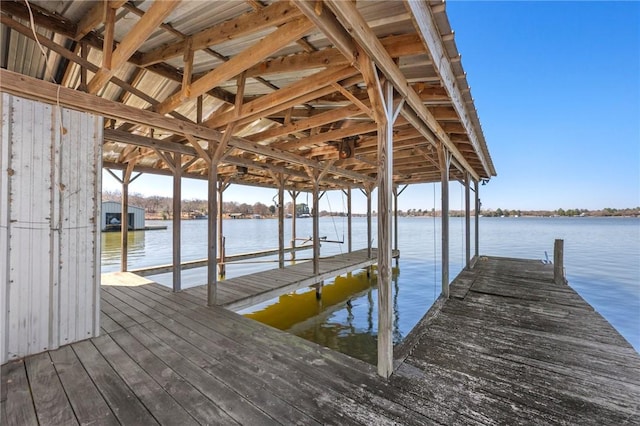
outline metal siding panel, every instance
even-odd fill
[[[94,242],[96,235],[96,214],[95,201],[97,197],[96,175],[100,172],[96,167],[96,156],[95,145],[101,143],[95,138],[102,133],[96,129],[100,121],[94,116],[73,111],[65,110],[63,122],[67,132],[63,135],[62,146],[60,188],[65,188],[59,192],[62,202],[62,224],[60,237],[61,255],[60,263],[61,279],[61,303],[60,308],[61,322],[60,345],[92,337],[96,328],[95,323],[96,296],[98,292],[96,288],[99,283],[96,272],[96,246]]]
[[[92,324],[93,328],[92,333],[94,337],[100,335],[100,296],[101,274],[101,231],[98,226],[101,215],[102,172],[102,163],[103,131],[104,127],[103,118],[98,116],[94,116],[92,159],[93,168],[95,171],[93,185],[93,197],[92,201],[93,211],[93,253],[92,288],[92,298],[93,302],[92,307],[93,313]]]
[[[10,223],[9,220],[9,190],[10,150],[10,112],[11,96],[3,92],[0,104],[2,119],[0,123],[0,233],[0,341],[0,364],[4,364],[8,360],[7,355],[9,329],[8,322],[8,307],[7,303],[9,287],[8,285],[9,277],[8,273],[9,255],[9,248],[8,231]]]
[[[50,280],[51,261],[50,257],[51,243],[51,129],[52,123],[50,106],[14,97],[11,112],[11,150],[13,174],[10,178],[10,220],[12,224],[9,234],[10,253],[9,272],[9,356],[19,356],[44,350],[48,348]]]

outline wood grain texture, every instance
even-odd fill
[[[406,424],[638,424],[640,420],[640,355],[568,285],[554,283],[553,266],[521,259],[481,257],[472,270],[464,270],[451,284],[451,299],[440,298],[395,352],[395,372],[388,380],[380,377],[373,366],[248,319],[220,307],[206,307],[206,290],[173,292],[171,288],[148,282],[133,286],[115,285],[102,287],[103,313],[118,320],[124,327],[116,328],[109,334],[1,366],[0,416],[3,426],[59,422],[45,419],[59,419],[66,424],[177,424]],[[245,279],[257,286],[260,281]]]

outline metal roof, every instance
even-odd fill
[[[308,168],[327,169],[323,188],[371,185],[377,174],[376,129],[361,62],[350,59],[342,46],[334,45],[335,34],[346,35],[363,53],[368,51],[351,26],[356,13],[366,22],[366,31],[379,39],[413,92],[417,93],[427,112],[420,113],[406,104],[394,126],[394,184],[440,181],[440,167],[436,148],[442,143],[454,156],[451,178],[463,180],[466,172],[480,180],[496,175],[442,1],[358,1],[350,16],[341,16],[334,0],[314,2],[294,1],[126,1],[3,1],[1,2],[0,54],[1,68],[84,93],[95,79],[96,72],[109,74],[111,81],[98,87],[93,96],[141,110],[155,110],[169,106],[165,120],[181,120],[217,130],[217,138],[198,137],[193,140],[167,126],[141,122],[137,115],[111,114],[111,107],[102,111],[107,128],[102,158],[106,167],[172,174],[165,152],[182,152],[183,176],[206,178],[208,165],[199,148],[207,149],[209,142],[217,144],[228,122],[236,122],[228,150],[219,162],[219,176],[232,182],[274,186],[274,173],[285,173],[289,188],[309,189]],[[317,16],[339,27],[334,35],[314,24],[301,36],[288,39],[286,29],[307,25],[309,10],[300,5],[311,4]],[[114,58],[119,46],[133,46],[132,52],[109,71],[108,57]],[[215,79],[215,83],[194,97],[191,92],[199,80]],[[259,46],[279,34],[283,45],[261,50]],[[388,78],[377,57],[371,57],[381,79]],[[31,97],[39,97],[37,89],[9,89],[2,85],[2,90],[22,90]],[[187,91],[182,89],[185,69],[192,72]],[[221,79],[214,78],[227,67],[235,71]],[[166,101],[181,90],[183,95],[175,104]],[[242,102],[235,102],[238,89],[244,91]],[[140,28],[150,22],[156,22],[148,32]],[[351,142],[355,144],[354,152],[344,152]],[[164,6],[163,19],[153,17]],[[112,36],[114,43],[112,49],[104,42]],[[162,141],[162,149],[154,148],[153,141]],[[34,29],[40,37],[40,47],[34,40]],[[239,89],[243,70],[247,79]],[[413,119],[416,115],[420,121],[418,130]],[[126,135],[144,136],[148,139],[130,138]],[[29,6],[33,15],[33,27],[29,15]]]

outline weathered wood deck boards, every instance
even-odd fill
[[[439,312],[420,324],[413,334],[419,336],[410,348],[402,348],[410,353],[398,368],[392,380],[393,385],[424,398],[447,402],[452,409],[483,423],[509,423],[544,424],[563,423],[586,424],[640,424],[640,356],[623,338],[568,285],[556,285],[553,280],[553,266],[527,260],[483,257],[479,259],[473,271],[463,271],[451,286],[451,299],[445,302]]]
[[[224,280],[218,281],[218,305],[237,311],[294,291],[302,288],[311,286],[325,280],[332,279],[339,275],[373,265],[377,262],[375,248],[371,259],[367,257],[367,249],[327,257],[320,259],[320,273],[314,276],[312,263],[307,261],[297,263],[282,269],[274,269]],[[200,299],[206,299],[206,286],[198,286],[184,290],[188,293],[196,295]],[[399,256],[396,251],[393,256]]]
[[[376,424],[640,424],[640,357],[609,324],[567,286],[554,285],[552,267],[510,259],[482,258],[473,271],[466,271],[452,283],[452,299],[439,302],[440,312],[426,316],[414,332],[405,357],[389,381],[381,379],[370,365],[245,318],[220,307],[206,308],[204,298],[193,292],[172,293],[170,289],[143,279],[130,286],[115,281],[102,287],[103,336],[3,365],[0,404],[1,425],[48,424],[343,424],[363,425]]]

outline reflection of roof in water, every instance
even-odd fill
[[[363,270],[357,273],[344,276],[338,276],[333,283],[324,285],[322,292],[322,301],[317,301],[314,288],[302,293],[292,293],[280,296],[277,302],[251,313],[245,314],[244,316],[282,330],[288,330],[298,324],[316,316],[333,306],[346,302],[356,295],[365,291],[376,284],[376,277],[373,273],[370,280],[367,276],[366,271]],[[398,272],[395,267],[393,273]]]

